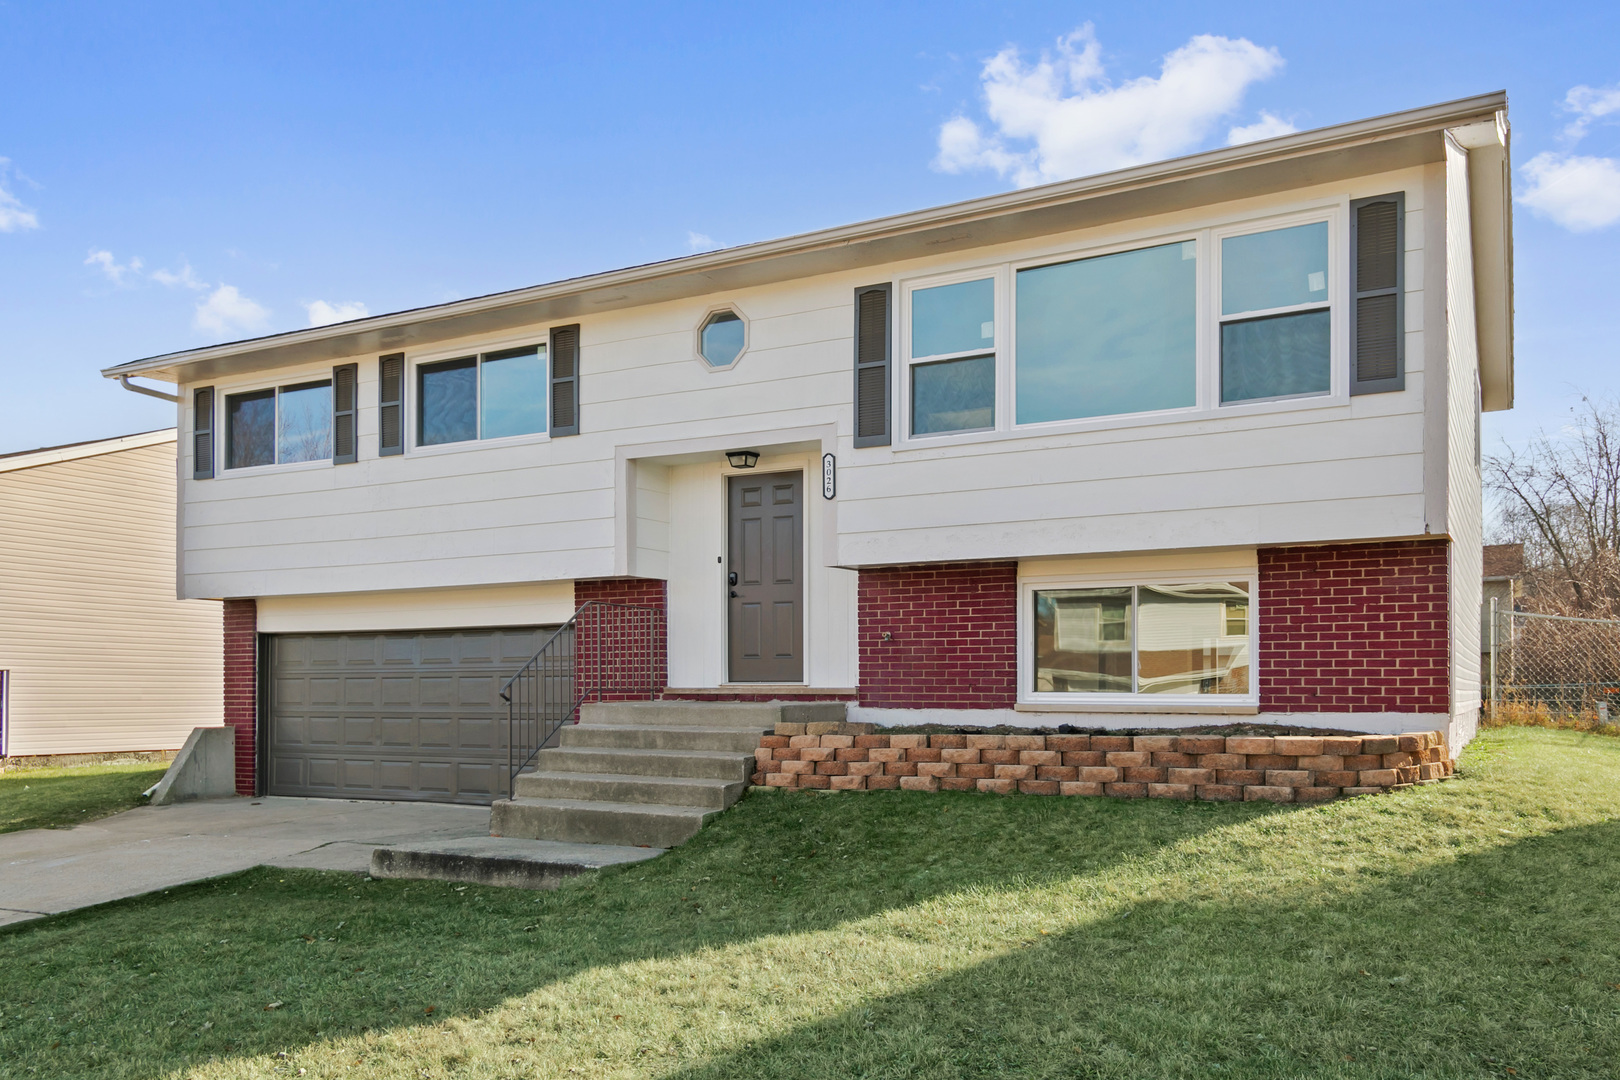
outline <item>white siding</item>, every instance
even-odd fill
[[[179,748],[193,728],[222,722],[222,616],[218,602],[175,599],[175,443],[171,432],[163,441],[21,468],[0,461],[0,667],[10,671],[9,753],[21,756]]]
[[[460,589],[412,590],[353,594],[263,597],[257,603],[257,629],[263,633],[318,633],[485,628],[489,627],[550,625],[565,622],[575,611],[572,581],[534,584]]]
[[[1447,141],[1447,336],[1449,364],[1446,399],[1447,435],[1447,526],[1452,543],[1450,553],[1451,751],[1460,750],[1475,734],[1480,704],[1480,605],[1482,590],[1482,490],[1478,446],[1480,392],[1471,232],[1468,152]]]
[[[624,452],[629,445],[713,443],[707,461],[727,442],[780,453],[804,441],[774,440],[778,431],[826,429],[839,458],[839,494],[816,560],[846,566],[1422,536],[1430,487],[1424,471],[1425,294],[1443,290],[1443,259],[1424,260],[1423,169],[1042,239],[581,318],[581,435],[550,441],[543,436],[376,456],[376,356],[360,356],[360,462],[248,470],[184,484],[184,590],[189,597],[268,596],[461,587],[639,574],[681,576],[667,474],[691,461]],[[1004,261],[1079,253],[1088,247],[1313,204],[1344,207],[1350,198],[1405,189],[1409,214],[1408,371],[1406,392],[1216,410],[1171,419],[1102,421],[1061,433],[1007,432],[945,446],[852,448],[851,300],[858,285]],[[735,370],[714,373],[693,356],[694,326],[718,303],[732,303],[750,319],[750,347]],[[545,338],[545,326],[491,340],[455,342],[407,357],[410,363]],[[325,366],[290,368],[217,385],[221,401],[227,393],[322,375]]]

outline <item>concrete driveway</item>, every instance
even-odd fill
[[[489,836],[489,808],[438,804],[267,797],[214,800],[140,808],[66,830],[41,829],[0,834],[0,926],[131,896],[262,865],[366,872],[374,847]]]

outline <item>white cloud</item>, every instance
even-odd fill
[[[1565,128],[1563,134],[1568,139],[1577,141],[1584,136],[1593,122],[1613,114],[1620,113],[1620,85],[1596,88],[1584,85],[1574,86],[1566,95],[1564,106],[1565,110],[1576,114],[1576,119]]]
[[[209,288],[208,284],[197,279],[189,262],[185,261],[178,272],[161,269],[152,271],[150,275],[153,280],[168,287],[182,286],[194,290],[203,290]]]
[[[1537,214],[1572,232],[1590,232],[1620,222],[1620,159],[1575,154],[1574,150],[1593,124],[1611,117],[1620,120],[1620,85],[1596,88],[1578,84],[1567,93],[1562,108],[1576,117],[1561,133],[1566,150],[1540,152],[1519,168],[1529,185],[1517,199]]]
[[[270,313],[266,308],[241,294],[235,286],[222,284],[197,304],[194,321],[197,330],[224,335],[234,330],[250,330],[259,328],[266,322]]]
[[[367,317],[370,313],[366,305],[359,301],[340,302],[334,305],[323,300],[303,304],[308,314],[309,326],[316,327]]]
[[[140,257],[132,257],[127,264],[118,264],[110,251],[99,249],[91,250],[84,261],[84,265],[98,267],[107,279],[116,286],[125,286],[127,276],[139,277],[144,263]]]
[[[718,249],[725,246],[708,235],[693,231],[688,231],[687,240],[689,250],[694,253]]]
[[[1531,185],[1518,199],[1534,212],[1573,232],[1588,232],[1620,222],[1620,163],[1614,159],[1545,152],[1535,156],[1520,169]]]
[[[38,228],[39,224],[36,212],[22,203],[9,189],[6,185],[8,174],[13,172],[9,159],[0,156],[0,232],[24,231]]]
[[[1233,126],[1228,133],[1228,145],[1235,145],[1277,137],[1293,133],[1298,130],[1294,124],[1267,111],[1262,110],[1259,121],[1248,125]]]
[[[1274,75],[1285,63],[1277,51],[1245,40],[1200,34],[1164,57],[1159,77],[1145,76],[1114,85],[1106,79],[1100,46],[1089,23],[1057,41],[1055,51],[1043,51],[1038,62],[1026,65],[1016,47],[1005,48],[986,63],[981,74],[992,133],[986,134],[974,120],[960,115],[942,124],[935,166],[949,173],[987,167],[1022,186],[1116,169],[1170,157],[1199,147],[1219,120],[1237,111],[1250,84]]]

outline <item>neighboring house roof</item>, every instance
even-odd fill
[[[0,454],[0,473],[138,448],[176,439],[176,429],[172,427],[152,431],[98,440],[92,440],[4,454]]]
[[[1507,178],[1506,93],[1501,91],[1471,98],[860,223],[454,302],[141,359],[103,369],[109,379],[137,374],[172,382],[193,382],[281,365],[318,362],[391,351],[637,306],[1025,239],[1380,172],[1446,161],[1447,139],[1469,152],[1475,262],[1488,266],[1475,280],[1485,409],[1509,408],[1512,400],[1511,313],[1511,204]]]
[[[1503,579],[1521,576],[1524,571],[1524,545],[1520,543],[1483,545],[1484,564],[1483,577],[1487,579]]]

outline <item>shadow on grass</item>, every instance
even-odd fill
[[[507,1000],[592,968],[681,955],[774,934],[817,930],[964,890],[1024,888],[1090,874],[1224,826],[1286,812],[1274,807],[944,794],[929,798],[880,791],[863,795],[753,794],[680,849],[649,863],[607,871],[549,894],[416,882],[372,882],[349,875],[263,869],[0,931],[0,1076],[42,1074],[154,1075],[207,1061],[287,1051],[341,1034],[402,1029],[485,1012]]]
[[[1356,886],[1260,903],[1141,903],[1128,913],[1043,939],[904,992],[869,998],[853,1008],[672,1075],[691,1080],[743,1077],[1077,1076],[1116,1077],[1613,1077],[1620,1072],[1620,824],[1610,821],[1513,842],[1405,875],[1362,875]]]

